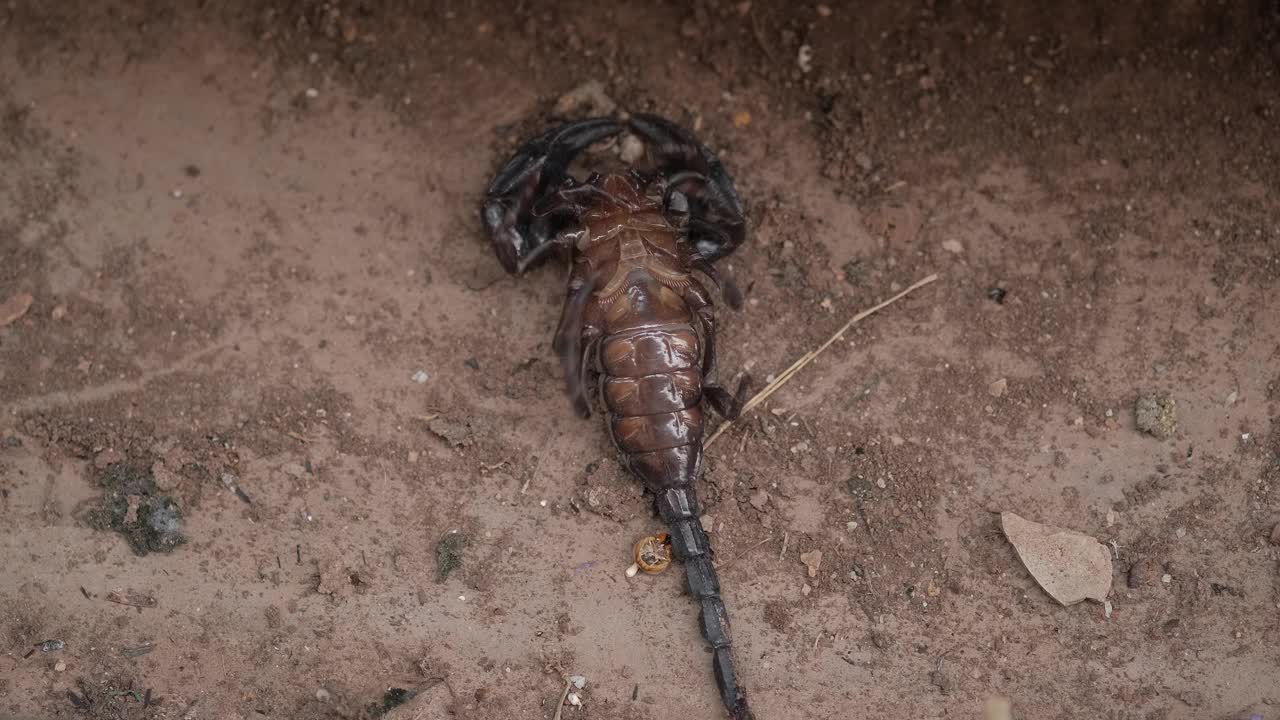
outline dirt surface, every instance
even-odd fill
[[[734,626],[742,678],[760,719],[977,717],[989,696],[1009,697],[1016,718],[1227,719],[1280,715],[1280,548],[1270,541],[1280,508],[1280,51],[1274,2],[983,2],[563,4],[478,2],[38,3],[0,5],[0,301],[15,318],[0,330],[0,718],[552,718],[569,674],[587,678],[568,720],[721,716],[694,611],[678,573],[625,578],[632,542],[659,528],[648,501],[619,468],[600,421],[573,417],[549,346],[564,288],[560,266],[508,279],[478,231],[477,195],[506,152],[561,111],[656,110],[698,130],[735,175],[754,223],[750,242],[726,263],[748,298],[742,312],[721,312],[722,367],[776,374],[859,310],[934,271],[941,279],[860,325],[713,447],[702,493]],[[1060,608],[1037,587],[998,528],[1000,511],[1094,535],[1115,553],[1110,617],[1098,602]],[[1143,396],[1168,397],[1167,438],[1139,430],[1134,407]],[[823,552],[813,578],[799,555]],[[560,97],[594,79],[576,104]]]

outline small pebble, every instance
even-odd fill
[[[634,164],[643,157],[645,150],[644,142],[631,133],[624,136],[619,144],[619,156],[622,161],[629,164]]]
[[[809,584],[805,583],[802,588],[802,595],[807,597],[811,593],[812,589]]]
[[[942,242],[942,248],[948,252],[955,254],[960,254],[964,252],[964,247],[957,239],[947,239]]]
[[[1172,576],[1167,573],[1161,576],[1161,582],[1165,584],[1170,584],[1172,581]]]
[[[832,13],[831,8],[824,4],[818,4],[816,7],[816,11],[819,16],[824,17],[829,17]]]
[[[411,377],[412,381],[418,384],[424,384],[428,381],[429,377],[428,373],[425,370],[419,369]]]
[[[67,669],[67,665],[64,661],[60,660],[55,663],[54,668],[55,671],[60,673],[65,671]]]
[[[809,73],[812,69],[813,51],[811,45],[805,44],[800,46],[797,55],[797,64],[803,73]]]
[[[318,701],[323,702],[328,702],[331,698],[331,694],[325,688],[321,688],[316,691],[315,696]]]
[[[319,91],[315,88],[308,88],[305,92],[306,97],[314,99],[318,97]]]

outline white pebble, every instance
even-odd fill
[[[315,88],[308,88],[305,92],[306,97],[315,99],[319,95],[319,91]]]
[[[412,381],[418,384],[423,384],[427,382],[429,378],[429,374],[425,370],[419,369],[411,377]]]
[[[810,45],[806,44],[799,47],[797,58],[797,64],[803,73],[809,73],[812,69],[813,51]]]

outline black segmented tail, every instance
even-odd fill
[[[713,649],[713,669],[722,700],[734,720],[753,720],[745,695],[737,683],[732,654],[729,620],[725,605],[721,597],[718,577],[709,555],[709,542],[700,522],[696,494],[690,485],[666,488],[658,494],[657,504],[660,515],[669,526],[674,557],[685,564],[689,593],[700,602],[700,623],[704,637]]]

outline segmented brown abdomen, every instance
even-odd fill
[[[624,288],[604,306],[605,334],[599,357],[602,373],[602,396],[609,411],[609,423],[612,437],[625,458],[628,468],[653,490],[695,482],[700,464],[703,424],[700,406],[702,379],[702,347],[684,300],[643,269],[631,270]]]

